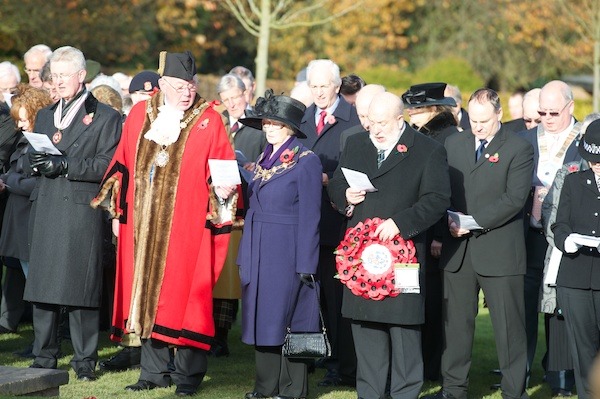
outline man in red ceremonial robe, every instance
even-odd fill
[[[235,159],[220,115],[196,93],[195,64],[191,53],[162,53],[159,60],[160,91],[149,99],[134,106],[125,122],[121,141],[104,179],[101,191],[91,205],[107,208],[114,218],[113,229],[118,238],[117,262],[112,339],[119,341],[124,334],[134,333],[142,338],[141,374],[138,383],[125,387],[130,391],[140,391],[176,384],[178,396],[190,396],[195,394],[206,372],[207,365],[206,352],[210,347],[214,331],[212,313],[212,291],[220,273],[225,259],[236,201],[235,187],[212,187],[208,159]],[[169,346],[175,346],[174,371],[169,370]]]

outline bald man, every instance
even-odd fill
[[[421,267],[419,271],[419,281],[424,281],[426,231],[444,215],[449,204],[450,194],[449,175],[445,150],[441,144],[417,132],[404,121],[402,103],[399,97],[388,92],[375,96],[371,101],[367,115],[369,134],[357,134],[349,138],[328,189],[331,199],[338,209],[345,209],[348,204],[354,207],[347,225],[352,227],[368,218],[380,218],[384,220],[374,233],[383,241],[387,241],[398,235],[407,240],[413,240]],[[343,287],[342,315],[350,319],[357,358],[357,393],[359,398],[384,398],[389,371],[390,377],[390,398],[417,398],[423,382],[423,365],[421,353],[421,335],[420,326],[424,321],[424,292],[417,290],[413,293],[405,292],[395,297],[388,296],[377,301],[354,295],[348,288]],[[342,167],[365,173],[378,191],[369,193],[351,188],[341,171]]]
[[[367,84],[357,93],[355,107],[361,124],[354,126],[342,132],[340,138],[341,151],[343,151],[346,142],[349,137],[360,132],[365,132],[369,130],[368,112],[370,104],[373,98],[378,95],[385,92],[385,87],[377,84]]]

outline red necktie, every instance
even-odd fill
[[[327,114],[326,111],[322,110],[320,114],[320,118],[316,128],[317,134],[320,135],[325,125],[325,118]]]
[[[239,123],[237,122],[233,124],[230,129],[230,133],[233,134],[238,131],[239,127]]]

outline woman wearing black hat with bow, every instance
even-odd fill
[[[600,245],[593,243],[586,243],[580,235],[600,238],[600,119],[589,124],[579,146],[580,155],[590,164],[590,169],[570,174],[565,177],[557,213],[556,222],[552,227],[555,245],[563,254],[560,264],[557,280],[557,297],[567,324],[567,331],[574,363],[577,392],[579,398],[590,398],[590,388],[587,378],[600,345]]]
[[[239,120],[242,124],[265,131],[268,144],[258,160],[253,179],[248,185],[249,207],[245,219],[244,230],[238,256],[242,286],[242,341],[255,346],[256,376],[254,391],[246,394],[244,398],[305,398],[307,394],[307,364],[282,357],[281,351],[287,327],[291,326],[291,331],[319,331],[319,315],[317,297],[318,286],[314,285],[312,276],[316,273],[318,258],[320,208],[322,167],[318,157],[299,142],[298,137],[305,137],[299,128],[306,107],[297,100],[281,95],[276,96],[269,90],[256,103],[254,116]]]
[[[425,312],[425,323],[422,329],[422,350],[424,366],[424,378],[433,381],[439,380],[443,343],[441,338],[443,333],[442,316],[442,276],[438,266],[439,259],[441,252],[443,231],[447,228],[446,216],[440,221],[427,231],[427,263],[425,283],[426,287]],[[411,86],[402,96],[405,108],[410,117],[410,124],[419,132],[434,139],[443,145],[447,137],[459,131],[456,120],[451,107],[456,106],[456,101],[451,97],[445,97],[444,92],[446,87],[446,83],[425,83]]]

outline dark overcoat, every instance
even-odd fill
[[[328,191],[333,201],[342,210],[346,205],[346,190],[349,186],[341,171],[341,167],[364,172],[379,191],[367,193],[364,201],[356,206],[347,225],[352,226],[368,218],[378,217],[383,219],[392,218],[404,239],[412,239],[415,243],[417,259],[424,264],[426,230],[443,216],[450,202],[450,185],[445,151],[442,145],[407,126],[397,143],[406,146],[406,152],[399,152],[396,145],[378,170],[377,165],[377,152],[368,135],[358,134],[348,138],[339,166],[329,184]],[[389,297],[380,301],[369,300],[353,295],[349,289],[344,289],[342,312],[345,317],[352,319],[402,325],[415,325],[424,323],[424,292],[417,294],[402,294],[393,298]],[[424,267],[420,268],[420,285],[424,288]]]
[[[582,247],[573,254],[565,253],[564,248],[565,239],[572,233],[600,237],[600,193],[596,184],[594,174],[591,169],[570,174],[565,177],[555,223],[552,227],[555,245],[563,252],[556,285],[571,288],[600,290],[600,254],[596,248]]]
[[[504,276],[525,274],[526,266],[526,258],[522,210],[530,190],[533,167],[533,149],[530,143],[502,127],[487,147],[479,160],[475,162],[475,137],[470,131],[448,137],[445,144],[448,155],[452,188],[452,209],[473,216],[484,231],[454,239],[447,231],[443,243],[440,264],[440,268],[453,273],[459,270],[465,257],[466,251],[470,251],[471,259],[478,260],[472,264],[476,273],[486,276]],[[489,160],[495,153],[498,158],[497,163]]]
[[[29,261],[29,251],[28,234],[29,218],[31,207],[30,196],[35,186],[37,178],[24,173],[23,168],[23,162],[27,155],[28,142],[21,134],[21,138],[14,153],[10,156],[10,168],[8,172],[1,177],[7,186],[10,194],[7,201],[3,219],[2,220],[2,234],[0,234],[0,255],[4,256],[13,257],[25,261]]]
[[[281,161],[277,161],[271,170],[279,170],[269,178],[256,176],[249,186],[250,201],[238,254],[242,287],[242,342],[262,346],[281,346],[289,323],[294,331],[318,331],[319,321],[316,290],[300,283],[298,273],[316,274],[318,260],[320,203],[322,171],[318,157],[294,139],[289,148],[299,148],[290,167],[283,168]]]
[[[40,177],[31,195],[33,202],[30,219],[30,266],[24,296],[27,301],[81,307],[99,307],[102,281],[102,210],[91,208],[90,203],[99,191],[99,185],[116,148],[122,130],[121,115],[89,94],[83,105],[79,110],[70,126],[62,131],[62,140],[55,145],[67,157],[68,171],[67,176],[54,178]],[[57,103],[39,111],[34,130],[52,137],[57,130],[54,125],[53,118]],[[25,171],[31,171],[30,165],[25,165]]]
[[[300,139],[303,144],[314,152],[320,158],[324,173],[331,179],[340,159],[341,133],[349,128],[361,124],[355,108],[345,101],[343,97],[339,95],[339,103],[333,114],[336,121],[332,124],[326,123],[320,135],[316,134],[315,113],[317,108],[314,104],[307,108],[301,122],[300,129],[307,137],[304,139]],[[320,241],[322,245],[337,246],[341,238],[344,217],[333,208],[326,187],[323,187],[321,201]]]

